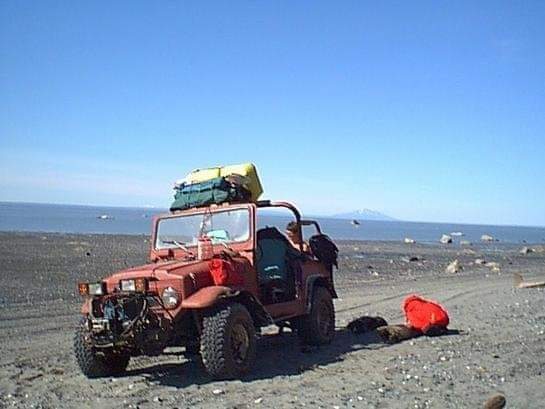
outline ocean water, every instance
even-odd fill
[[[153,216],[167,211],[165,209],[105,207],[0,202],[0,231],[50,232],[69,233],[130,234],[150,234]],[[323,231],[334,239],[399,241],[408,236],[419,242],[437,243],[443,233],[461,232],[464,236],[453,236],[454,241],[465,240],[479,243],[481,235],[488,234],[505,243],[545,243],[545,227],[502,226],[390,221],[361,221],[361,226],[354,226],[347,220],[316,217]],[[288,219],[277,215],[263,214],[258,223],[259,227],[267,225],[283,229]],[[305,235],[312,232],[312,228],[305,228]],[[109,217],[102,219],[103,214]]]

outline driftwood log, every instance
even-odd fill
[[[420,336],[423,333],[405,325],[386,325],[388,326],[383,326],[376,329],[377,334],[379,335],[384,342],[393,344],[406,340]]]

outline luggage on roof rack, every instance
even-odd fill
[[[261,183],[259,179],[255,165],[251,163],[243,163],[245,164],[211,167],[209,168],[197,169],[191,172],[183,179],[176,183],[176,187],[179,191],[186,186],[200,183],[219,178],[225,178],[228,182],[241,186],[250,192],[250,196],[248,200],[256,202],[263,191]]]
[[[249,200],[251,193],[243,187],[230,182],[226,179],[222,177],[218,177],[203,182],[184,185],[176,189],[174,200],[170,208],[171,211],[184,210],[194,207],[208,206],[212,204],[220,204],[226,202],[246,202]]]

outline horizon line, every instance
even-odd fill
[[[152,205],[137,205],[133,206],[123,205],[109,205],[87,204],[68,203],[48,202],[37,202],[5,200],[0,200],[0,204],[19,204],[42,205],[67,206],[82,207],[94,207],[128,209],[153,209],[170,211],[168,207],[160,207]],[[401,219],[387,220],[370,220],[360,219],[366,222],[379,222],[394,223],[398,222],[405,223],[447,224],[454,225],[488,226],[505,227],[541,228],[545,228],[545,225],[534,225],[512,224],[491,224],[481,223],[459,222],[421,221],[423,220],[405,220]],[[351,218],[340,218],[333,215],[314,214],[310,213],[306,217],[324,218],[340,220],[351,220]]]

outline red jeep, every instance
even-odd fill
[[[336,264],[337,248],[320,230],[318,222],[301,219],[299,212],[293,205],[283,202],[260,201],[255,203],[226,204],[169,213],[154,218],[150,263],[118,272],[97,283],[79,283],[79,293],[87,297],[81,309],[83,315],[74,340],[75,355],[82,372],[89,377],[109,376],[123,373],[131,356],[160,354],[168,346],[184,346],[187,354],[199,354],[208,373],[216,378],[233,378],[248,372],[255,358],[256,336],[262,327],[273,324],[291,327],[305,344],[319,345],[331,343],[335,332],[335,314],[332,299],[336,297],[332,276],[332,266]],[[299,227],[313,225],[318,233],[310,239],[312,254],[303,252],[303,248],[295,249],[281,232],[271,227],[257,228],[258,209],[281,208],[290,214]],[[198,241],[205,237],[213,254],[204,259],[197,257]]]

